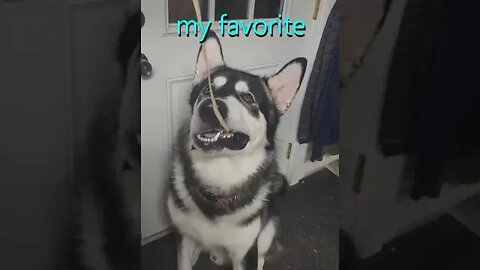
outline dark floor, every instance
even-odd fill
[[[450,215],[445,214],[431,222],[403,236],[397,238],[385,245],[382,251],[367,259],[363,260],[358,260],[350,243],[343,233],[341,237],[340,243],[341,247],[340,270],[431,270],[480,270],[480,237],[472,232]]]
[[[338,178],[327,170],[323,170],[304,179],[290,189],[284,201],[281,217],[281,223],[280,242],[284,250],[265,264],[265,270],[282,270],[286,269],[299,270],[338,270],[338,213],[337,192]],[[176,254],[173,236],[170,235],[166,237],[142,247],[142,270],[176,270]],[[213,266],[206,256],[201,257],[194,270],[207,270],[220,269]]]

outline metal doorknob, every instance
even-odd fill
[[[152,73],[152,66],[149,62],[147,57],[142,53],[141,54],[141,76],[143,79],[147,79],[151,77]],[[145,23],[145,17],[142,11],[141,14],[141,27],[143,27]]]
[[[142,53],[141,56],[141,75],[143,79],[147,79],[151,77],[152,73],[152,66],[149,62],[147,57]]]

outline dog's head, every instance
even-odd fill
[[[247,152],[263,147],[268,149],[273,147],[275,132],[280,115],[287,110],[301,83],[304,75],[307,62],[305,58],[297,58],[291,61],[275,74],[269,77],[260,77],[256,75],[227,67],[224,62],[222,48],[219,40],[213,31],[209,33],[197,56],[197,67],[195,75],[195,85],[190,96],[190,104],[192,111],[190,126],[190,135],[194,148],[212,155],[233,155],[243,152]],[[209,92],[208,81],[207,61],[211,72],[212,88],[219,111],[232,130],[230,134],[225,132],[215,115]],[[207,55],[206,61],[202,50],[206,50]]]

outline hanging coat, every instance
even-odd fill
[[[479,176],[478,163],[480,159],[480,85],[478,81],[478,50],[480,38],[477,13],[480,6],[479,0],[412,0],[407,3],[388,79],[379,137],[381,148],[385,156],[408,154],[415,159],[415,179],[410,195],[414,200],[425,196],[434,198],[440,196],[443,175],[466,177],[465,182],[471,182]],[[462,172],[454,172],[458,168]]]
[[[299,143],[312,143],[312,148],[311,161],[321,160],[323,156],[323,147],[329,145],[337,143],[339,136],[339,41],[339,10],[337,1],[334,5],[329,16],[322,36],[308,84],[303,102],[297,135]]]

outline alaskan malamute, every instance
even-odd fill
[[[171,219],[179,237],[178,246],[178,269],[183,270],[191,269],[202,250],[210,253],[210,257],[217,265],[232,264],[234,270],[242,270],[263,269],[265,257],[271,246],[277,231],[278,219],[275,208],[281,195],[287,190],[287,180],[278,170],[274,152],[274,138],[280,115],[285,112],[300,86],[305,72],[307,62],[305,58],[297,58],[289,62],[277,73],[269,77],[261,77],[228,67],[224,63],[223,54],[219,38],[211,31],[197,57],[197,69],[195,73],[195,84],[190,94],[191,117],[189,122],[180,130],[176,146],[167,205]],[[214,94],[219,111],[233,132],[228,133],[222,128],[214,114],[208,88],[206,63],[201,50],[207,50],[208,62],[211,69],[211,79]]]

